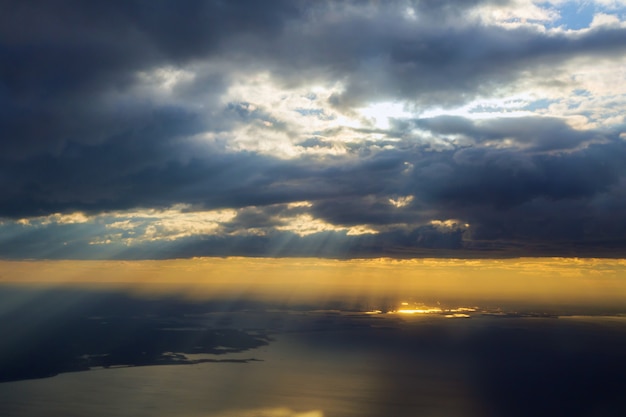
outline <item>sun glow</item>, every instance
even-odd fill
[[[390,312],[391,314],[414,315],[442,315],[447,318],[468,318],[471,316],[466,313],[473,313],[478,311],[478,307],[442,307],[438,302],[438,306],[429,306],[419,303],[414,303],[402,302],[399,308]]]
[[[443,311],[439,308],[423,308],[421,309],[400,309],[395,311],[396,313],[403,314],[425,314],[440,313]]]
[[[394,118],[403,118],[410,117],[411,113],[406,110],[405,104],[396,102],[379,102],[377,103],[373,103],[363,108],[358,109],[357,112],[377,128],[382,129],[389,129],[391,124],[390,120]]]

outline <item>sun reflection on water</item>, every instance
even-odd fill
[[[442,315],[447,318],[470,318],[470,313],[476,312],[479,308],[475,307],[467,307],[445,308],[440,305],[436,306],[429,306],[419,303],[402,302],[398,308],[389,312],[391,314],[416,315]]]

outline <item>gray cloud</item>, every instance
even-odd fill
[[[575,149],[581,145],[596,141],[607,140],[611,133],[592,130],[580,130],[574,129],[562,120],[554,118],[520,117],[508,118],[504,117],[480,122],[472,122],[471,120],[456,116],[440,116],[436,118],[417,120],[415,125],[436,133],[446,135],[461,135],[477,144],[499,145],[507,140],[511,143],[507,146],[517,146],[531,152],[568,150]]]
[[[463,256],[497,250],[499,254],[587,254],[612,256],[624,245],[626,198],[624,126],[575,128],[565,118],[554,116],[496,117],[482,121],[453,116],[394,118],[389,129],[357,127],[322,128],[300,137],[288,120],[275,115],[272,105],[224,100],[231,88],[259,73],[268,73],[267,82],[289,91],[301,86],[338,82],[343,86],[314,110],[298,107],[291,113],[319,121],[356,114],[356,108],[375,101],[405,100],[417,109],[465,103],[533,74],[551,84],[571,60],[618,59],[624,50],[626,29],[616,26],[599,27],[579,33],[543,32],[527,27],[507,28],[458,19],[478,4],[503,5],[509,2],[409,2],[373,3],[215,1],[157,2],[147,7],[141,2],[4,2],[0,8],[0,159],[0,213],[5,257],[49,257],[98,256],[96,247],[77,251],[89,239],[107,232],[92,225],[51,225],[27,230],[13,222],[21,218],[79,211],[92,215],[110,211],[169,207],[187,203],[194,210],[230,208],[239,210],[222,236],[195,236],[174,242],[145,243],[136,247],[119,247],[116,256],[153,257],[240,254],[248,255],[401,256],[452,252]],[[274,134],[284,134],[303,153],[287,158],[230,146],[234,136],[247,135],[250,142],[262,142],[266,122]],[[235,235],[236,230],[279,227],[286,216],[299,214],[329,223],[338,229],[305,236],[276,230],[264,236]],[[348,235],[346,228],[364,225],[375,229],[379,234]],[[470,228],[438,228],[432,221],[470,223]],[[339,145],[344,153],[317,155],[305,151],[328,151]],[[309,201],[311,207],[286,208],[286,203]],[[406,17],[406,7],[414,6],[417,22]],[[167,88],[169,76],[177,81]]]

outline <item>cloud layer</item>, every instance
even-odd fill
[[[626,247],[626,139],[624,112],[626,105],[626,6],[623,2],[447,1],[397,1],[384,3],[275,1],[270,4],[248,1],[140,2],[3,2],[0,13],[0,149],[0,257],[156,258],[220,255],[360,257],[365,256],[513,256],[530,255],[619,256]]]

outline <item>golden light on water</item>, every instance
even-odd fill
[[[391,314],[414,315],[442,315],[447,318],[467,318],[472,317],[468,313],[472,313],[478,311],[479,307],[463,307],[447,308],[439,306],[435,307],[433,306],[429,306],[419,303],[401,302],[400,307],[397,309],[390,312]]]
[[[396,313],[403,314],[425,314],[440,313],[443,311],[439,308],[425,308],[423,309],[400,309],[396,311]]]
[[[393,311],[393,313],[406,314],[422,314],[441,313],[442,309],[438,307],[427,307],[423,305],[418,306],[416,304],[413,308],[409,308],[410,302],[401,302],[401,307],[398,309]]]

